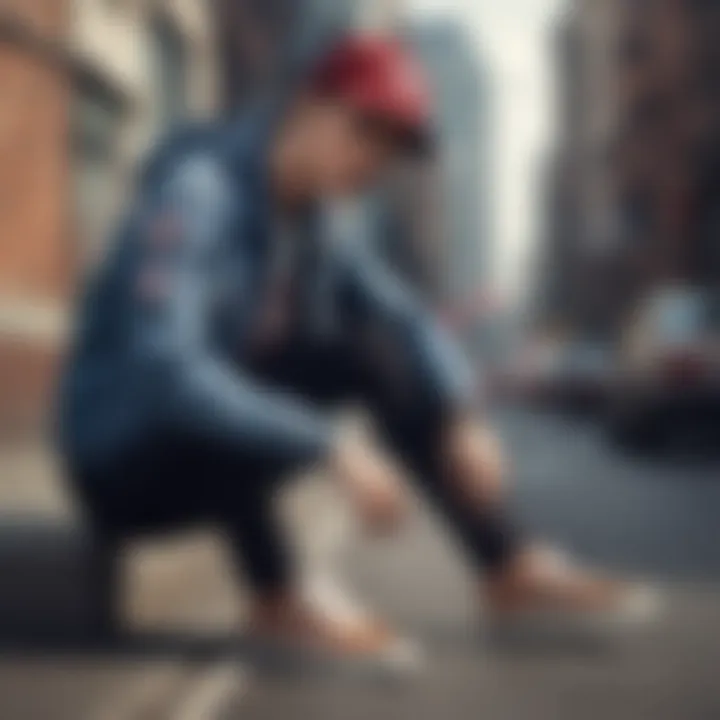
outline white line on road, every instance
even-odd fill
[[[247,669],[239,663],[227,661],[211,667],[192,680],[187,691],[182,693],[179,699],[175,704],[175,711],[169,715],[168,720],[222,720],[223,715],[230,709],[231,703],[236,703],[241,696],[247,691],[249,683]]]

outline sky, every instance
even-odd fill
[[[423,16],[438,14],[459,17],[476,40],[479,53],[488,64],[493,86],[493,130],[496,146],[491,187],[495,188],[491,202],[494,209],[494,238],[492,274],[501,293],[511,299],[520,299],[528,286],[528,271],[538,234],[540,219],[537,206],[539,174],[543,160],[547,157],[552,131],[553,94],[550,74],[551,48],[549,32],[568,0],[406,0],[411,13]]]

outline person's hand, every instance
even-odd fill
[[[331,471],[337,478],[366,525],[372,530],[382,532],[394,530],[403,518],[407,507],[406,486],[402,471],[369,440],[364,437],[350,436],[345,435],[338,439],[331,461]]]
[[[482,505],[493,505],[503,500],[507,468],[502,446],[496,434],[490,429],[471,419],[463,419],[453,424],[446,437],[445,448],[445,457],[448,467],[448,472],[458,488],[470,502],[478,502]]]

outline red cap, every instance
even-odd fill
[[[334,47],[320,62],[311,81],[312,90],[345,100],[354,107],[372,117],[390,122],[422,141],[429,139],[432,110],[431,93],[424,69],[407,47],[397,39],[372,35],[347,37]]]

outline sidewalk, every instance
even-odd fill
[[[0,716],[5,720],[116,720],[153,719],[184,720],[184,708],[196,692],[207,694],[206,685],[214,677],[234,676],[232,693],[244,687],[244,670],[230,665],[220,668],[188,665],[182,658],[161,661],[82,656],[20,658],[7,656],[0,660]],[[235,602],[236,593],[229,585],[227,573],[221,568],[214,537],[198,535],[173,542],[153,543],[139,550],[127,565],[129,586],[127,610],[129,620],[137,629],[191,628],[201,631],[231,629],[239,620],[240,604]],[[0,511],[5,515],[72,519],[73,510],[50,454],[40,447],[4,448],[0,455]],[[231,690],[226,687],[213,691],[226,697]],[[205,701],[211,705],[217,699],[209,698]]]
[[[230,659],[192,662],[180,652],[177,658],[44,657],[20,658],[7,656],[0,658],[0,719],[11,720],[215,720],[227,704],[238,705],[249,684],[247,669]],[[199,532],[138,543],[128,550],[125,564],[128,589],[125,605],[128,624],[138,632],[216,639],[236,633],[242,623],[245,601],[222,539],[209,532]],[[51,455],[40,447],[13,447],[0,451],[0,515],[63,518],[72,523],[73,509]],[[338,540],[337,505],[320,477],[292,486],[283,501],[283,510],[292,533],[299,538],[302,559],[312,562]]]

